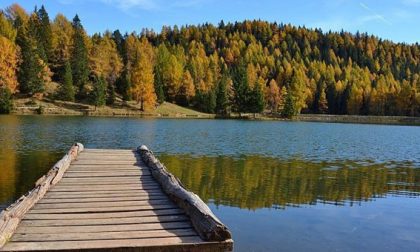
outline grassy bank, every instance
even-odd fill
[[[144,112],[140,110],[137,104],[133,103],[118,103],[112,106],[95,107],[91,105],[79,103],[58,101],[27,99],[16,99],[14,103],[12,114],[21,115],[32,115],[36,114],[49,115],[73,115],[96,116],[136,117],[153,117],[176,118],[214,118],[216,115],[199,112],[188,108],[182,107],[174,104],[165,102],[161,104],[154,110]]]
[[[259,120],[282,120],[289,121],[290,119],[282,118],[276,115],[266,114],[237,114],[233,113],[226,117],[220,117],[213,114],[204,113],[188,108],[182,107],[178,105],[166,102],[159,105],[155,110],[144,112],[140,110],[137,104],[133,103],[118,103],[112,106],[97,107],[90,105],[79,103],[57,101],[29,99],[18,99],[14,101],[14,109],[11,114],[24,115],[32,114],[55,115],[72,115],[95,116],[135,117],[177,118],[209,118],[232,119]],[[339,115],[309,114],[301,114],[290,120],[295,121],[321,122],[342,123],[384,124],[416,125],[420,125],[420,117],[384,116]]]

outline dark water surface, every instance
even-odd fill
[[[236,251],[420,251],[420,127],[398,126],[258,121],[137,119],[72,117],[0,116],[0,208],[8,204],[33,187],[33,183],[49,169],[69,148],[73,142],[83,142],[87,148],[134,148],[141,144],[147,144],[183,183],[207,202],[218,217],[233,231]]]

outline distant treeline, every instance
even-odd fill
[[[0,13],[0,111],[7,112],[10,108],[12,95],[18,93],[29,96],[40,96],[51,83],[59,83],[53,98],[62,100],[88,102],[98,106],[113,104],[118,95],[125,100],[136,100],[144,111],[164,101],[174,102],[181,105],[195,107],[201,111],[225,115],[231,112],[250,113],[270,112],[290,116],[300,113],[357,114],[364,115],[401,115],[420,116],[420,44],[395,43],[366,34],[341,32],[323,32],[319,30],[257,20],[214,25],[208,24],[177,27],[163,27],[160,33],[145,29],[140,33],[121,34],[119,30],[88,36],[77,14],[71,22],[60,13],[51,21],[44,6],[29,13],[15,3]]]

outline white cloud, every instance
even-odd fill
[[[360,6],[364,9],[371,13],[373,15],[371,15],[364,17],[364,22],[376,20],[382,21],[384,23],[390,25],[392,25],[393,24],[382,15],[379,14],[373,10],[365,4],[364,3],[360,3]]]
[[[158,4],[153,0],[99,0],[102,2],[110,5],[114,5],[119,8],[124,10],[128,10],[132,8],[139,8],[147,10],[156,9],[158,8]]]
[[[177,7],[190,7],[197,6],[202,4],[207,0],[177,0],[172,3],[172,6]]]

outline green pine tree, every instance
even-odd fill
[[[115,84],[116,86],[117,92],[123,96],[123,100],[127,101],[132,99],[131,98],[130,90],[131,86],[130,76],[128,73],[127,69],[125,68],[117,80]]]
[[[73,84],[71,66],[69,62],[66,62],[61,74],[60,79],[62,83],[59,92],[59,98],[66,101],[74,101],[75,99],[75,93]]]
[[[264,94],[259,83],[257,82],[251,92],[250,97],[250,101],[249,108],[250,112],[255,113],[259,113],[263,112],[265,103],[264,98]]]
[[[227,75],[223,75],[219,83],[218,82],[216,97],[216,106],[215,110],[217,114],[224,115],[226,115],[228,111],[227,112],[228,108],[229,100],[227,89],[228,76]]]
[[[100,107],[105,105],[106,103],[106,93],[107,87],[105,79],[102,77],[97,77],[94,84],[94,88],[92,96],[92,100],[95,107]]]
[[[288,89],[285,101],[285,104],[281,114],[282,114],[282,116],[287,118],[291,118],[296,115],[297,115],[298,112],[297,111],[294,99],[290,91]]]
[[[18,32],[16,42],[19,46],[21,50],[21,62],[18,73],[18,81],[20,84],[20,92],[27,94],[32,95],[36,93],[44,91],[44,80],[42,79],[42,75],[43,67],[41,63],[42,62],[37,52],[36,42],[34,38],[29,35],[27,28],[22,22],[17,22],[21,24],[18,28]]]
[[[248,112],[249,106],[249,93],[250,95],[249,88],[248,79],[245,64],[241,64],[239,65],[233,69],[232,75],[234,92],[234,105],[236,112],[242,113],[244,112]]]
[[[13,105],[12,100],[12,95],[10,91],[7,87],[0,87],[0,114],[9,114],[12,109]]]
[[[38,27],[40,36],[39,37],[39,44],[41,44],[46,57],[46,62],[51,62],[52,58],[53,51],[52,44],[52,31],[49,16],[43,4],[39,10],[38,10],[37,14],[39,21],[39,25]]]
[[[74,29],[73,40],[73,49],[71,57],[71,65],[74,85],[78,88],[78,94],[80,98],[84,96],[83,92],[83,88],[85,84],[88,80],[89,71],[88,66],[88,52],[85,44],[84,37],[84,32],[83,27],[79,18],[77,14],[73,20],[72,25]]]

